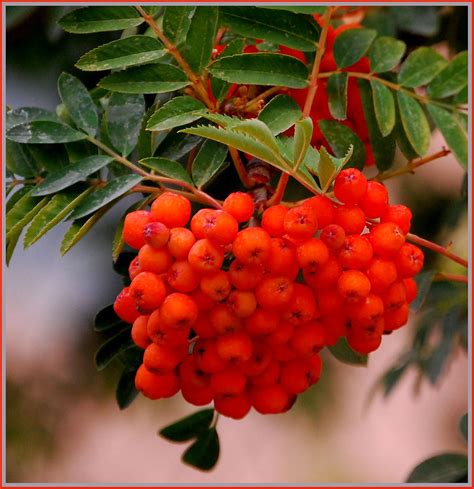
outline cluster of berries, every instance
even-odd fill
[[[335,179],[334,194],[341,203],[335,203],[324,196],[315,196],[292,208],[281,205],[271,206],[262,213],[260,226],[250,226],[248,220],[254,221],[254,205],[250,195],[238,192],[230,194],[224,202],[223,210],[201,209],[191,219],[191,203],[182,195],[166,192],[153,201],[150,211],[142,210],[129,213],[124,224],[123,237],[126,244],[140,250],[129,269],[131,282],[117,297],[114,308],[118,316],[133,325],[131,334],[135,343],[145,350],[142,364],[136,375],[136,386],[147,398],[158,399],[172,396],[180,390],[185,400],[197,406],[213,402],[218,413],[238,419],[245,416],[252,406],[260,413],[280,413],[289,409],[299,395],[319,380],[322,365],[319,352],[325,345],[334,345],[343,335],[355,351],[365,354],[378,349],[383,335],[403,326],[408,319],[408,305],[417,295],[416,285],[412,277],[423,267],[423,253],[415,246],[404,241],[410,227],[411,213],[404,205],[389,206],[387,191],[381,183],[369,181],[357,169],[345,169]]]

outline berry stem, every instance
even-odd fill
[[[434,277],[434,281],[451,281],[463,283],[468,284],[468,277],[464,275],[452,274],[453,273],[437,272]]]
[[[219,419],[220,415],[217,411],[215,411],[215,415],[213,420],[210,426],[211,429],[216,427]]]
[[[254,180],[250,178],[241,159],[238,151],[233,147],[229,146],[228,148],[233,162],[236,170],[241,181],[245,188],[249,189],[255,186]]]
[[[267,98],[275,93],[283,91],[285,87],[278,86],[272,87],[268,89],[249,101],[243,106],[242,111],[251,112],[259,109],[259,103],[264,101]]]
[[[289,173],[282,172],[276,188],[274,193],[268,201],[267,206],[269,207],[274,205],[278,205],[281,201],[284,195],[285,191],[289,178]]]
[[[443,255],[457,263],[467,268],[468,268],[468,261],[449,251],[447,247],[444,247],[411,233],[408,233],[406,236],[407,240],[418,245],[422,246],[435,252]]]
[[[443,157],[451,153],[449,149],[444,148],[437,152],[422,158],[415,160],[409,161],[406,165],[394,171],[380,174],[375,177],[374,180],[381,181],[408,173],[412,173],[413,175],[415,169],[425,164]]]

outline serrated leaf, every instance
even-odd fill
[[[329,109],[332,115],[335,119],[342,120],[346,119],[347,101],[348,77],[347,73],[337,73],[329,77],[327,83],[326,88],[327,92]]]
[[[174,5],[165,7],[163,18],[163,30],[166,37],[176,46],[177,46],[184,42],[190,26],[192,18],[195,12],[196,8],[195,6],[182,6]]]
[[[293,98],[287,95],[280,94],[270,100],[258,115],[258,119],[264,122],[269,128],[274,135],[278,135],[291,127],[295,122],[301,118],[302,113],[300,108]]]
[[[234,32],[246,37],[262,39],[277,44],[281,44],[291,48],[306,51],[315,51],[316,47],[316,42],[319,37],[320,32],[320,28],[302,16],[288,11],[275,11],[270,14],[264,10],[254,6],[237,6],[233,7],[220,7],[222,23],[227,26]]]
[[[79,79],[67,73],[62,73],[58,80],[58,90],[60,97],[75,125],[91,136],[95,136],[98,128],[98,116],[96,107],[87,89]]]
[[[135,381],[136,371],[125,370],[122,374],[118,382],[116,389],[116,400],[118,405],[121,410],[125,409],[135,400],[139,393],[135,386]]]
[[[232,131],[237,132],[242,132],[256,139],[261,142],[269,148],[270,148],[275,155],[278,155],[279,151],[278,145],[276,139],[270,130],[265,123],[257,119],[248,119],[244,120],[232,127]]]
[[[220,448],[218,435],[215,428],[210,429],[199,436],[199,437],[185,452],[182,458],[183,462],[201,470],[207,471],[212,469],[218,461]]]
[[[137,145],[138,139],[143,118],[145,114],[145,101],[143,95],[135,94],[137,95],[117,93],[113,93],[110,97],[106,111],[106,116],[107,134],[113,146],[125,157],[129,155]]]
[[[358,87],[361,98],[364,115],[369,135],[370,145],[375,161],[377,167],[379,171],[384,171],[391,167],[394,161],[396,145],[395,140],[395,136],[393,132],[384,138],[377,123],[374,107],[372,91],[370,84],[365,80],[358,80]]]
[[[408,477],[407,482],[412,483],[453,483],[463,481],[467,482],[468,470],[468,460],[465,455],[452,453],[448,453],[432,457],[424,461],[417,466],[415,468]]]
[[[59,21],[59,25],[66,31],[72,33],[81,34],[121,30],[140,25],[144,20],[132,6],[91,6],[77,9],[63,16]]]
[[[103,207],[91,216],[86,218],[79,219],[73,222],[71,226],[65,234],[61,243],[60,249],[61,255],[64,255],[85,236],[85,235],[113,205],[113,203]]]
[[[218,22],[218,15],[219,9],[215,6],[201,6],[196,9],[191,21],[186,37],[186,41],[181,50],[181,53],[188,63],[193,71],[199,74],[207,67],[210,62],[216,34]]]
[[[328,348],[332,355],[340,361],[347,364],[351,365],[362,366],[367,366],[368,360],[367,355],[362,355],[358,353],[351,349],[347,342],[345,338],[340,338],[337,343],[333,346],[329,346]]]
[[[447,64],[445,58],[432,48],[426,47],[420,47],[412,52],[402,64],[398,76],[398,82],[403,86],[411,88],[417,87],[428,84]]]
[[[131,68],[108,75],[99,82],[99,86],[110,91],[133,94],[150,94],[171,92],[183,88],[191,83],[186,76],[183,71],[169,64],[165,64],[155,63],[155,64]]]
[[[307,117],[303,119],[296,122],[295,127],[294,143],[293,160],[293,167],[297,169],[302,162],[305,156],[310,145],[311,140],[313,132],[313,123],[311,117]]]
[[[270,53],[256,53],[254,54],[242,54],[219,58],[209,67],[209,72],[216,77],[232,83],[243,84],[286,86],[290,88],[303,88],[307,86],[308,71],[305,65],[300,61],[292,56]]]
[[[37,177],[39,173],[39,167],[26,146],[6,139],[5,141],[6,155],[6,167],[15,174],[27,178]]]
[[[468,135],[465,128],[458,118],[456,118],[454,113],[450,112],[443,108],[429,104],[427,106],[428,111],[436,125],[441,132],[448,146],[451,150],[459,163],[467,170],[469,161],[468,139]]]
[[[6,115],[5,130],[7,131],[16,126],[35,121],[42,121],[61,122],[58,116],[53,112],[44,109],[33,107],[24,107],[13,110],[7,110]]]
[[[126,328],[115,335],[103,343],[96,352],[94,360],[97,370],[102,370],[109,365],[116,356],[130,348],[135,346],[131,337],[130,328]]]
[[[391,90],[377,80],[371,80],[370,84],[371,84],[373,99],[374,110],[378,126],[383,137],[388,136],[392,131],[395,125],[396,114],[394,98]]]
[[[213,177],[222,170],[225,165],[225,161],[228,151],[227,146],[211,140],[205,140],[194,160],[192,166],[192,177],[196,187],[200,189],[213,179]]]
[[[76,192],[66,192],[57,194],[53,196],[46,206],[43,207],[33,219],[25,235],[23,243],[25,248],[29,247],[37,241],[56,225],[62,221],[85,197],[91,193],[92,188],[89,188],[79,194]]]
[[[391,37],[383,36],[376,39],[375,40],[368,51],[367,56],[369,58],[370,64],[371,72],[376,73],[381,73],[392,70],[394,68],[398,65],[406,50],[406,44],[402,41],[393,38]]]
[[[152,157],[140,160],[140,164],[158,172],[160,174],[166,177],[172,178],[188,184],[192,185],[192,181],[190,177],[183,166],[179,163],[175,161],[164,158]]]
[[[468,51],[463,51],[453,58],[433,79],[427,88],[427,95],[434,98],[445,98],[456,94],[468,84]]]
[[[121,68],[144,64],[151,63],[159,59],[165,55],[166,51],[163,46],[157,39],[147,36],[140,35],[138,36],[132,36],[117,40],[100,46],[88,52],[81,57],[76,64],[76,67],[84,71],[98,71]]]
[[[366,151],[364,145],[360,139],[350,128],[339,122],[331,120],[320,120],[318,123],[320,129],[335,155],[340,158],[345,156],[351,144],[353,148],[352,155],[347,165],[361,169],[364,167],[366,159]]]
[[[87,138],[86,134],[78,131],[65,124],[59,122],[45,121],[35,121],[14,126],[6,133],[6,137],[11,140],[19,143],[30,144],[34,143],[38,144],[53,143],[64,143],[81,140]]]
[[[179,442],[189,441],[208,431],[214,416],[214,408],[200,410],[160,430],[159,435],[170,441]]]
[[[206,108],[204,104],[192,97],[188,96],[180,96],[172,99],[156,111],[150,118],[147,125],[147,130],[158,131],[169,129],[190,123],[200,118],[202,113]]]
[[[431,132],[428,122],[421,106],[414,98],[401,91],[398,91],[397,96],[401,120],[407,137],[411,145],[419,156],[423,156],[428,151],[431,137]]]
[[[461,433],[465,441],[467,442],[469,441],[468,434],[469,425],[468,412],[461,417],[461,418],[459,422],[459,430]]]
[[[117,330],[127,326],[129,329],[129,325],[120,319],[116,314],[113,308],[113,304],[111,304],[99,311],[95,317],[94,322],[94,331],[99,332],[104,332],[113,329]]]
[[[310,171],[318,176],[322,192],[325,193],[329,188],[331,184],[350,159],[353,153],[353,146],[351,145],[346,152],[346,155],[342,158],[336,158],[329,154],[324,146],[320,147],[319,158],[311,167]]]
[[[36,186],[32,192],[32,196],[42,196],[57,192],[66,188],[84,179],[91,174],[99,170],[113,161],[114,158],[102,155],[98,155],[94,156],[91,156],[79,161],[79,162],[61,169],[54,173],[47,176],[43,182]]]
[[[48,202],[48,198],[32,197],[28,192],[15,203],[6,216],[6,238],[7,240],[23,229]]]
[[[339,68],[345,68],[350,66],[357,62],[368,50],[375,38],[377,34],[375,30],[363,28],[345,30],[337,37],[334,43],[334,58],[336,63]]]

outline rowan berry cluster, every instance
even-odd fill
[[[334,193],[339,203],[324,196],[315,196],[292,208],[281,205],[271,206],[262,213],[260,226],[250,226],[248,221],[256,216],[251,196],[239,192],[230,194],[224,202],[223,210],[201,209],[191,219],[191,204],[183,195],[167,192],[155,199],[150,210],[133,211],[126,216],[123,233],[124,242],[140,251],[129,267],[131,285],[122,290],[113,306],[119,317],[132,324],[133,342],[144,349],[143,363],[136,374],[136,388],[151,399],[171,397],[179,391],[188,402],[201,406],[213,402],[218,413],[238,419],[244,417],[252,407],[262,414],[284,412],[292,406],[297,396],[319,380],[322,365],[319,353],[324,346],[333,345],[344,335],[354,351],[366,354],[379,348],[383,336],[407,323],[408,305],[418,293],[413,278],[423,267],[423,253],[415,246],[404,241],[410,227],[411,211],[403,205],[389,206],[387,190],[380,182],[368,181],[357,169],[345,169],[335,179]]]

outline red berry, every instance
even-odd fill
[[[133,248],[138,249],[142,247],[145,243],[144,230],[147,224],[150,222],[151,216],[149,211],[139,210],[138,211],[134,211],[127,214],[124,221],[122,236],[125,243]]]
[[[153,220],[163,223],[169,228],[185,226],[188,222],[191,215],[191,205],[189,200],[182,196],[171,192],[165,192],[155,199],[151,207],[151,215]]]
[[[223,209],[231,215],[240,223],[248,221],[252,216],[254,212],[254,205],[253,200],[250,195],[242,192],[236,192],[230,194],[224,201],[223,205]]]
[[[358,170],[354,168],[347,168],[349,169],[342,170],[335,179],[334,192],[337,199],[344,203],[353,205],[359,203],[362,199],[367,189],[367,181],[364,175]]]

